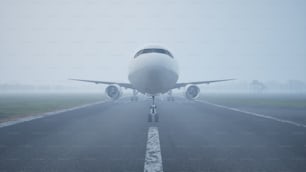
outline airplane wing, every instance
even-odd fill
[[[120,86],[121,87],[132,89],[134,89],[134,88],[131,84],[127,83],[110,82],[106,81],[102,81],[90,80],[74,79],[69,79],[72,80],[77,81],[88,82],[98,84],[103,84],[110,85],[115,84]]]
[[[222,82],[227,81],[234,80],[236,79],[225,79],[223,80],[215,80],[203,81],[191,82],[181,83],[177,83],[174,88],[178,88],[185,87],[187,85],[192,84],[196,85],[203,84],[208,84],[218,82]]]

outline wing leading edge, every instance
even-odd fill
[[[131,84],[127,83],[110,82],[106,81],[102,81],[90,80],[74,79],[71,79],[69,80],[79,81],[92,83],[99,84],[103,84],[110,85],[115,84],[120,86],[121,87],[130,89],[134,89],[134,88]]]
[[[192,84],[196,85],[203,84],[208,84],[217,82],[221,82],[234,80],[236,79],[225,79],[221,80],[215,80],[203,81],[191,82],[181,83],[177,83],[173,89],[178,88],[185,87],[187,85]]]

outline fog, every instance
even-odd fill
[[[306,66],[306,0],[258,0],[254,1],[240,0],[218,0],[214,1],[196,0],[186,1],[164,0],[147,1],[137,0],[133,1],[69,0],[0,0],[0,84],[58,85],[75,86],[85,84],[66,80],[70,78],[76,78],[115,81],[127,82],[128,64],[136,50],[147,44],[161,44],[168,48],[178,60],[180,68],[180,81],[184,82],[196,80],[205,80],[231,78],[235,78],[242,82],[250,82],[254,80],[269,82],[286,82],[290,80],[300,80],[305,82]]]

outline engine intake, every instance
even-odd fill
[[[117,85],[110,85],[106,87],[105,92],[107,96],[108,97],[112,99],[112,100],[116,100],[120,98],[122,95],[121,87]]]
[[[200,93],[200,88],[198,86],[194,85],[189,85],[185,87],[186,91],[185,89],[185,96],[186,98],[192,100],[190,99],[195,99],[199,97]]]

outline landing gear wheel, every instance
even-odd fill
[[[148,122],[158,122],[159,118],[158,114],[157,113],[157,109],[156,105],[152,105],[150,109],[150,112],[148,116]]]
[[[155,114],[157,113],[157,107],[154,105],[152,105],[150,109],[150,114],[156,115]]]
[[[158,122],[159,120],[159,115],[157,113],[157,107],[155,103],[155,96],[152,96],[152,102],[153,100],[152,104],[150,108],[150,112],[148,116],[148,122],[152,122],[154,119],[154,122]]]

